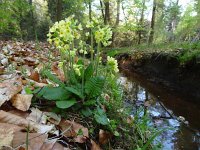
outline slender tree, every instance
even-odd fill
[[[196,1],[195,7],[197,14],[196,19],[197,17],[197,26],[199,29],[200,31],[200,0],[195,0],[195,3]]]
[[[145,4],[146,0],[143,0],[142,3],[142,7],[141,14],[140,18],[139,23],[140,28],[138,32],[138,44],[142,43],[141,42],[142,34],[143,26],[144,18]]]
[[[105,12],[104,23],[105,25],[110,24],[110,4],[109,0],[104,0]]]
[[[165,39],[166,35],[165,26],[166,25],[165,22],[165,8],[166,10],[165,4],[165,0],[157,0],[157,7],[156,12],[157,10],[156,14],[155,29],[156,29],[154,35],[154,41],[156,40],[160,42]]]
[[[156,12],[156,8],[157,4],[156,0],[154,0],[153,3],[152,15],[151,22],[150,33],[149,37],[148,44],[152,44],[154,39],[154,30],[155,24]]]
[[[121,0],[117,0],[117,14],[116,19],[115,26],[118,26],[119,25],[120,13],[120,6]]]
[[[176,30],[180,17],[179,18],[180,12],[179,0],[176,0],[176,2],[172,2],[168,9],[168,13],[169,15],[168,19],[167,28],[169,35],[168,39],[169,41],[173,41],[175,37],[174,32]]]
[[[56,3],[56,21],[60,21],[62,18],[62,0],[57,0]]]
[[[121,0],[117,0],[117,7],[116,11],[117,11],[116,19],[113,32],[112,37],[112,44],[113,48],[115,45],[115,41],[116,31],[115,31],[118,25],[119,25],[120,17],[120,6]]]
[[[91,22],[92,16],[92,0],[89,0],[88,5],[89,3],[89,19]]]
[[[103,20],[105,20],[105,16],[103,3],[102,0],[98,1],[100,2],[101,11]]]
[[[37,35],[36,34],[36,26],[35,25],[36,23],[33,11],[33,4],[32,0],[29,0],[30,9],[31,21],[33,29],[33,33],[35,34],[35,39]]]

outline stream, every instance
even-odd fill
[[[125,104],[130,106],[133,105],[132,113],[134,117],[134,112],[136,108],[141,106],[146,107],[150,115],[151,120],[153,124],[158,130],[160,129],[171,127],[174,129],[172,130],[166,130],[156,138],[163,146],[162,150],[200,150],[200,112],[199,105],[194,103],[190,102],[190,97],[182,97],[180,93],[173,92],[166,89],[159,85],[155,85],[134,73],[127,72],[122,74],[119,80],[124,87],[125,91]]]

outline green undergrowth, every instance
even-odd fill
[[[51,106],[51,111],[56,113],[67,119],[77,121],[75,122],[81,123],[84,127],[88,128],[90,137],[94,140],[98,141],[100,128],[101,129],[108,132],[113,136],[107,143],[100,146],[106,150],[113,148],[114,149],[125,149],[148,150],[154,150],[162,148],[162,143],[153,144],[156,138],[162,131],[157,129],[152,125],[150,125],[151,120],[146,110],[142,106],[132,117],[130,116],[133,105],[124,107],[124,93],[123,88],[117,81],[119,77],[117,76],[107,76],[102,92],[100,96],[96,97],[95,101],[99,104],[95,104],[93,100],[88,102],[86,107],[80,103],[73,105],[70,99],[67,104]],[[64,97],[69,94],[67,91],[59,87],[55,88],[49,86],[46,88],[39,88],[32,93],[36,96],[36,101],[41,100],[45,103],[51,103],[63,98]],[[46,75],[50,81],[57,83],[61,82],[56,76],[47,74]],[[99,70],[101,74],[104,74],[105,70],[103,67]],[[42,73],[45,74],[45,72],[49,70],[45,68]],[[69,107],[63,109],[64,105]],[[87,108],[83,111],[82,111],[84,107]]]
[[[137,45],[130,47],[115,48],[105,49],[104,51],[110,56],[115,56],[122,53],[127,53],[131,55],[135,53],[136,52],[140,52],[144,54],[144,55],[147,54],[158,53],[159,55],[164,54],[170,56],[176,57],[178,61],[182,64],[184,64],[192,60],[199,62],[200,56],[200,42],[183,42],[181,43],[165,43],[149,45],[145,44],[141,45]]]
[[[102,53],[101,45],[106,46],[110,44],[110,40],[112,36],[112,32],[109,26],[101,26],[96,19],[91,22],[88,22],[85,28],[91,31],[91,45],[88,45],[84,40],[88,38],[88,34],[82,34],[83,28],[81,24],[71,16],[70,17],[55,23],[50,29],[48,35],[48,40],[50,44],[54,44],[59,51],[58,64],[59,69],[63,72],[63,78],[62,82],[51,70],[50,68],[52,62],[47,63],[40,73],[43,78],[48,79],[50,85],[31,91],[35,96],[35,103],[39,103],[46,104],[48,109],[57,113],[70,120],[76,120],[76,122],[80,123],[87,127],[90,133],[90,137],[98,142],[99,132],[102,129],[112,135],[112,138],[108,138],[108,143],[101,145],[103,149],[139,149],[137,150],[155,149],[152,143],[155,138],[156,129],[149,127],[148,120],[148,115],[140,116],[136,113],[133,118],[130,118],[130,113],[128,108],[124,108],[123,95],[123,91],[118,81],[118,73],[119,71],[117,61],[112,57],[108,56],[104,64],[101,57]],[[91,57],[88,61],[85,55],[90,53]],[[94,44],[98,45],[94,56]],[[49,109],[48,106],[52,106]]]

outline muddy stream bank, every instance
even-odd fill
[[[200,102],[199,95],[200,93],[199,88],[200,80],[198,76],[199,70],[191,76],[191,79],[183,80],[180,80],[186,78],[189,74],[194,73],[194,67],[190,72],[185,74],[179,69],[181,68],[175,69],[176,65],[171,65],[173,71],[169,70],[168,78],[163,77],[167,72],[165,67],[170,68],[166,62],[162,60],[165,63],[160,63],[155,65],[149,60],[143,60],[138,64],[129,58],[129,59],[118,60],[121,71],[122,76],[120,78],[120,82],[124,85],[126,94],[126,102],[129,106],[133,104],[133,115],[134,113],[134,106],[138,107],[141,106],[146,107],[150,114],[151,120],[154,126],[159,129],[170,127],[175,128],[172,130],[168,130],[164,131],[161,135],[156,138],[163,144],[163,150],[200,150]],[[175,78],[179,78],[179,81],[172,82]],[[186,93],[189,92],[194,89],[194,93]],[[197,80],[194,83],[194,87],[192,84],[193,80]],[[181,86],[183,85],[188,86],[187,88]],[[177,73],[181,77],[176,77]],[[196,65],[195,69],[199,69]],[[150,69],[154,68],[154,70]],[[180,89],[184,89],[183,91]]]

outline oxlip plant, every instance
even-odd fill
[[[94,19],[90,22],[88,22],[84,28],[91,31],[91,40],[90,45],[86,43],[83,39],[89,36],[89,33],[83,34],[83,28],[81,24],[72,16],[65,19],[55,23],[50,29],[48,35],[48,42],[56,47],[59,52],[60,56],[59,63],[59,67],[63,70],[65,79],[64,82],[61,81],[54,75],[49,71],[44,71],[45,75],[57,85],[56,87],[48,86],[41,89],[38,95],[48,100],[55,101],[57,107],[61,109],[70,109],[81,112],[84,116],[89,117],[93,117],[96,122],[103,125],[109,125],[110,123],[105,111],[102,109],[102,105],[101,100],[105,98],[102,96],[105,89],[105,83],[110,81],[106,80],[106,75],[113,75],[119,71],[118,68],[117,62],[113,57],[108,57],[106,66],[103,66],[101,62],[101,46],[107,46],[112,42],[108,41],[112,38],[112,32],[109,26],[103,26],[99,25],[98,21]],[[91,57],[89,60],[85,58],[85,55],[90,53]],[[93,45],[97,45],[96,54]]]

